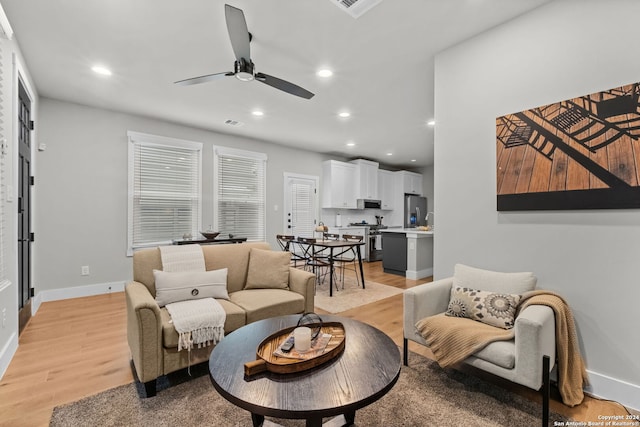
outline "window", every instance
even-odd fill
[[[132,255],[133,251],[138,248],[168,244],[174,239],[179,239],[188,234],[198,237],[201,221],[201,163],[202,143],[186,141],[128,131],[129,145],[129,190],[128,255]]]
[[[267,156],[265,154],[214,146],[214,230],[227,234],[232,234],[237,237],[246,237],[251,241],[265,241],[265,221],[266,199],[265,195],[266,167]]]

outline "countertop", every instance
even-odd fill
[[[386,228],[388,229],[384,229],[378,230],[384,233],[392,233],[415,234],[429,236],[433,236],[434,232],[435,231],[423,231],[417,230],[414,228]]]

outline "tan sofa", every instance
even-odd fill
[[[147,397],[154,396],[156,392],[156,379],[161,376],[207,360],[213,347],[194,348],[191,352],[191,361],[186,350],[177,351],[178,335],[170,320],[166,307],[160,308],[155,299],[156,291],[153,270],[163,270],[159,248],[136,251],[133,257],[133,280],[127,284],[125,290],[127,310],[127,337],[135,370],[138,378],[145,386]],[[227,334],[251,322],[280,315],[310,312],[314,311],[314,298],[315,278],[312,273],[293,268],[289,269],[289,289],[244,289],[247,277],[251,247],[270,250],[270,244],[263,242],[236,244],[202,245],[207,271],[228,268],[227,285],[230,300],[218,299],[227,314],[224,329]]]

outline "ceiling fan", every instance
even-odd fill
[[[263,83],[293,95],[308,99],[312,98],[314,94],[301,87],[287,81],[259,72],[255,72],[255,66],[250,56],[250,47],[251,35],[248,30],[244,14],[242,10],[229,5],[225,3],[225,16],[230,40],[236,59],[234,63],[234,72],[229,72],[217,73],[176,81],[175,84],[182,85],[193,85],[207,82],[228,76],[233,76],[242,81],[249,81],[256,80]]]

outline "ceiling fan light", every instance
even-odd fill
[[[235,76],[238,80],[245,81],[250,81],[254,80],[254,75],[251,73],[240,71],[235,74]]]

